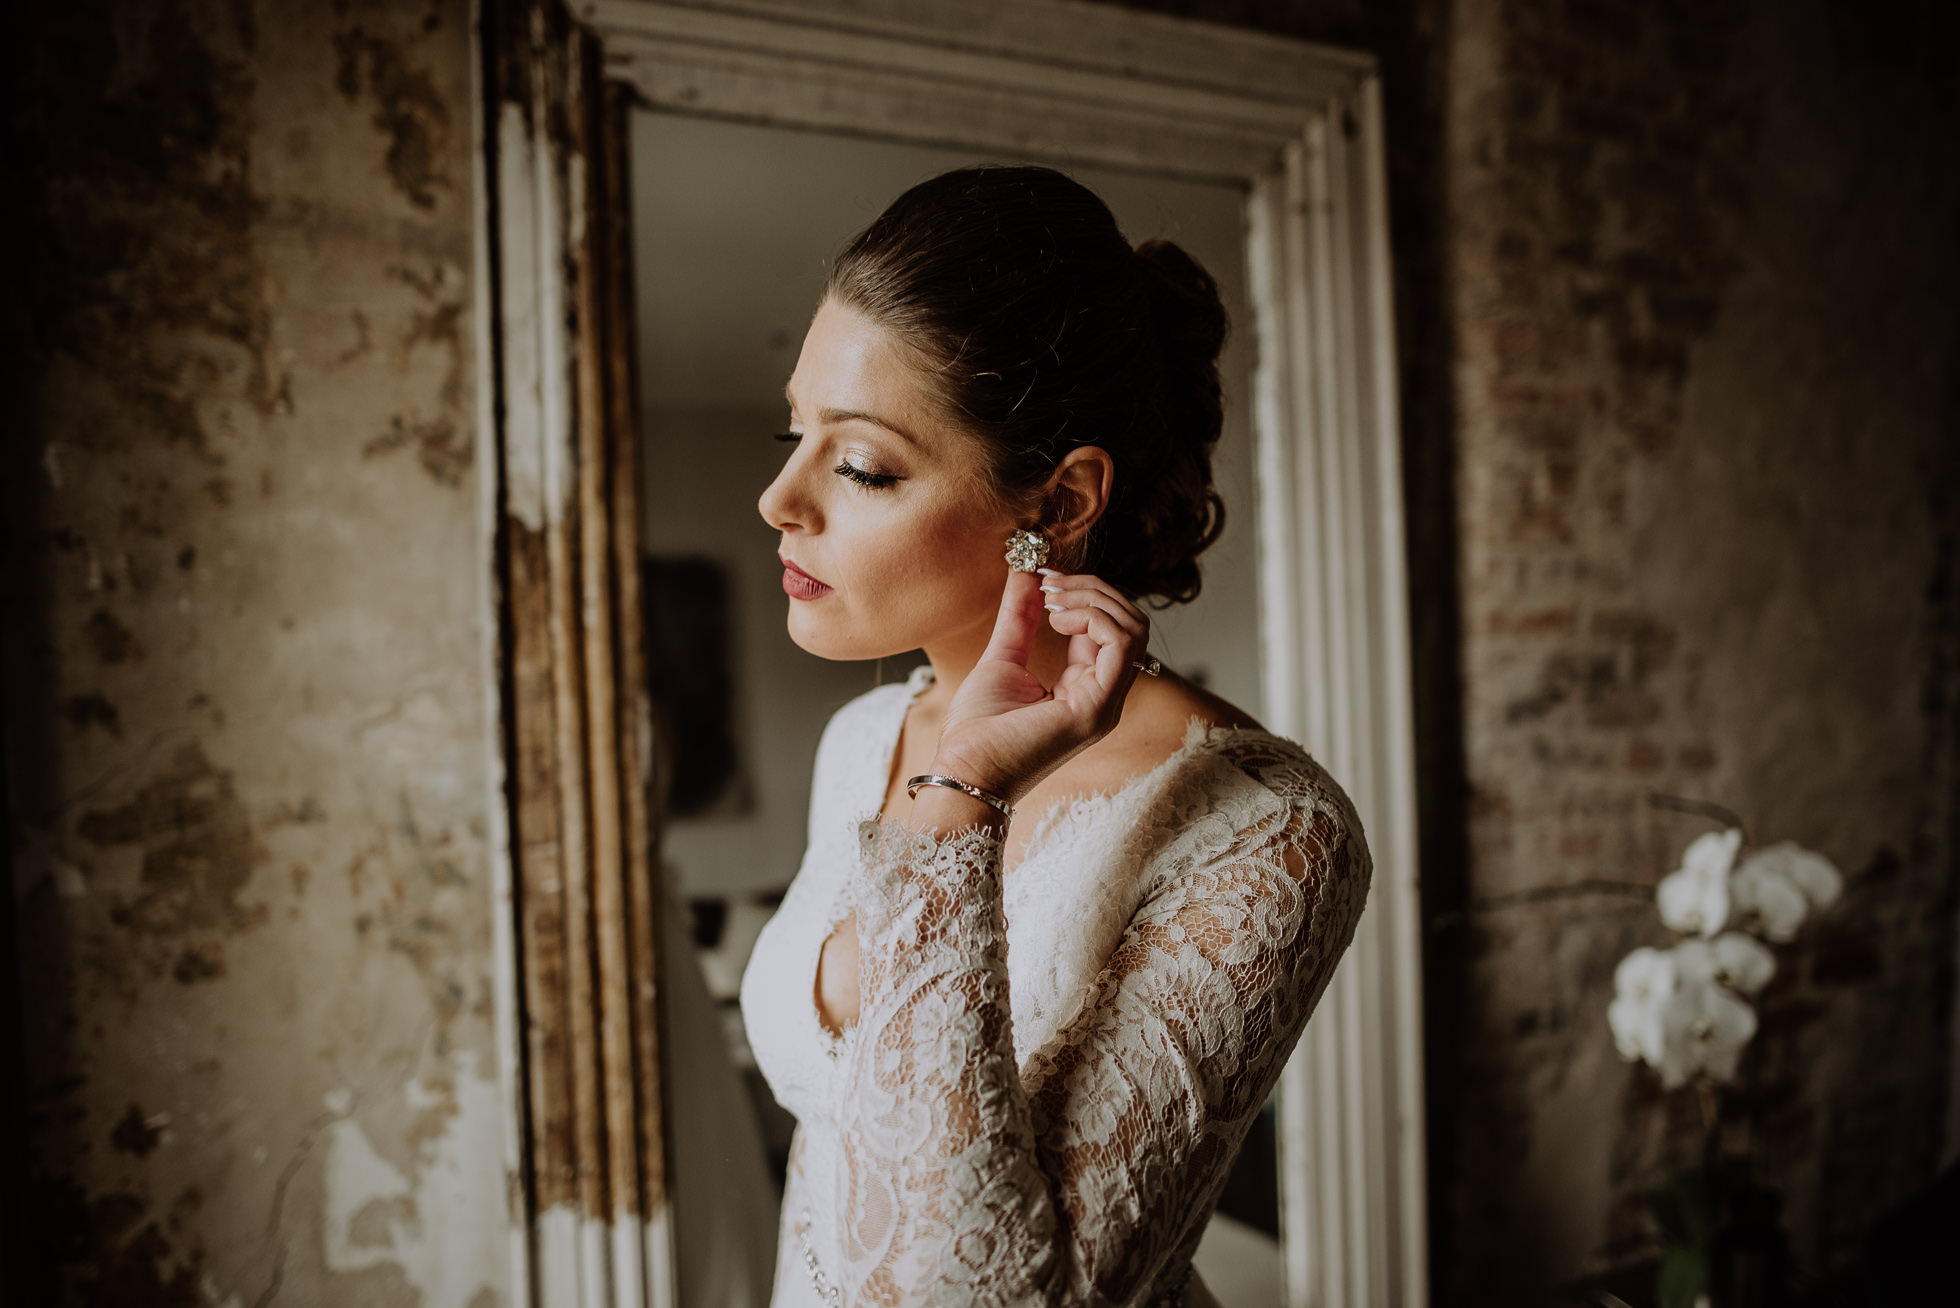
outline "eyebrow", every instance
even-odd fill
[[[852,421],[861,421],[888,431],[915,446],[923,448],[922,442],[910,431],[888,419],[872,413],[862,411],[832,408],[824,408],[817,413],[820,423],[828,424]],[[792,408],[796,407],[787,384],[783,395]]]

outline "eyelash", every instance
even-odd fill
[[[895,475],[870,472],[841,460],[832,470],[837,474],[868,489],[887,489],[902,479]],[[777,433],[775,440],[794,444],[800,441],[802,433],[794,432]]]

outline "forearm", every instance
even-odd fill
[[[1037,1163],[1028,1103],[1015,1065],[999,889],[999,814],[983,803],[948,790],[942,799],[922,789],[910,829],[893,821],[865,825],[865,893],[858,909],[862,949],[860,1021],[848,1077],[843,1128],[851,1163],[843,1172],[836,1210],[845,1217],[847,1303],[1041,1302],[1055,1266],[1055,1219],[1048,1187]],[[983,1230],[999,1255],[988,1259],[983,1286],[966,1285],[957,1239]]]

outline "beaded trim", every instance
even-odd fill
[[[840,1305],[842,1300],[841,1287],[831,1284],[822,1269],[821,1263],[809,1241],[807,1234],[811,1221],[810,1213],[806,1209],[794,1229],[802,1258],[819,1299],[830,1305]]]

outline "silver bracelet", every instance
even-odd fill
[[[933,774],[923,774],[912,778],[907,783],[908,798],[916,798],[917,790],[926,786],[938,786],[956,790],[987,804],[1001,813],[1005,819],[1012,820],[1013,808],[1006,800],[953,777]]]

